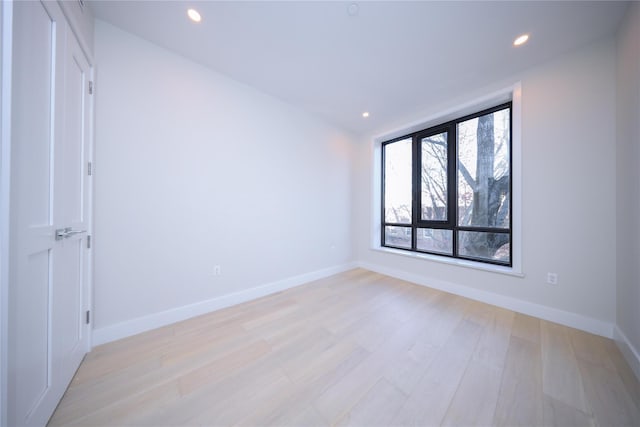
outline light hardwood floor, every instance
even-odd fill
[[[640,384],[611,340],[471,300],[357,269],[277,294],[101,346],[88,354],[48,425],[129,425],[312,426],[473,425],[640,426]]]

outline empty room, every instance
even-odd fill
[[[3,0],[0,10],[0,332],[0,426],[640,426],[640,1],[199,1]]]

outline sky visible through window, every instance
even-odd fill
[[[396,223],[410,223],[411,219],[412,187],[411,183],[412,177],[412,139],[409,138],[386,145],[385,150],[385,221]]]

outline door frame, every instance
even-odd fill
[[[92,93],[88,95],[89,109],[89,116],[87,126],[89,127],[88,136],[88,160],[91,164],[91,174],[88,181],[88,224],[87,233],[91,243],[90,249],[87,254],[88,259],[87,264],[88,271],[86,288],[87,292],[87,308],[90,312],[90,319],[87,331],[87,353],[91,351],[93,347],[93,334],[92,336],[94,321],[93,292],[94,252],[94,197],[95,185],[94,183],[95,171],[95,101],[96,91],[94,57],[83,48],[83,43],[79,41],[80,48],[83,52],[89,64],[89,76],[92,86]],[[71,29],[75,37],[75,32]]]
[[[0,71],[0,92],[1,96],[0,113],[0,127],[1,131],[0,140],[0,340],[0,425],[5,426],[8,422],[7,407],[8,393],[8,307],[9,285],[9,235],[10,225],[9,216],[10,212],[11,136],[11,89],[13,28],[13,3],[3,1],[0,8],[0,29],[2,36],[2,43],[0,50],[2,67]]]

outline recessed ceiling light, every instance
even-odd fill
[[[369,117],[369,112],[363,112],[362,115],[363,118],[365,118]]]
[[[529,38],[529,36],[528,34],[524,34],[519,36],[514,40],[513,45],[516,46],[520,46],[527,42]]]
[[[187,14],[192,21],[196,22],[200,22],[201,20],[201,16],[199,12],[194,9],[190,8],[189,10],[188,8]]]

